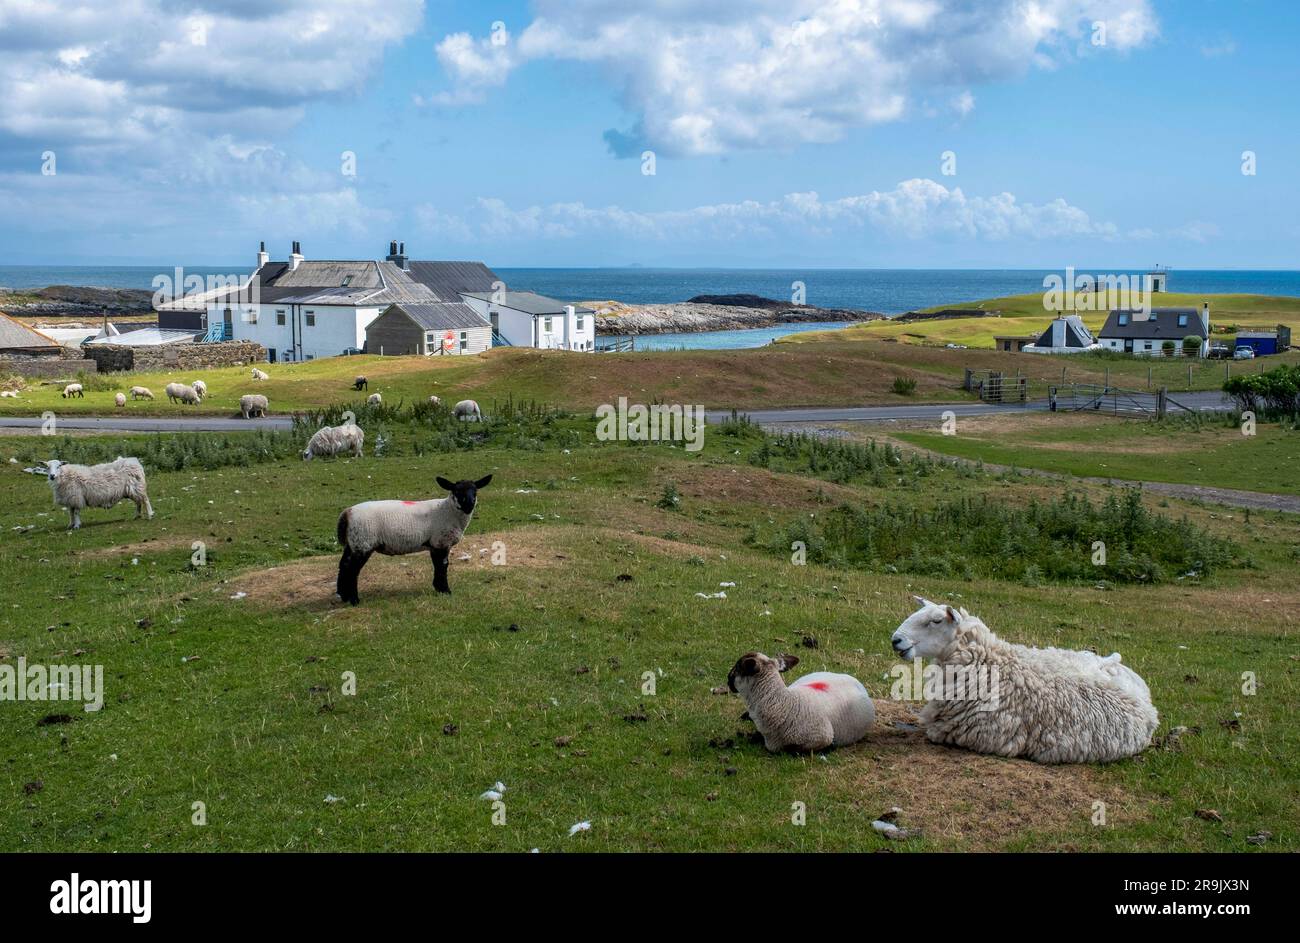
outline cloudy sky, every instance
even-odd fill
[[[309,258],[374,258],[396,237],[418,258],[476,258],[501,267],[586,265],[908,267],[1300,267],[1299,5],[1286,0],[582,0],[278,0],[0,0],[0,264],[247,264],[262,238],[277,258],[298,238]]]

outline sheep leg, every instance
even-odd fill
[[[449,548],[429,548],[434,569],[433,588],[440,593],[451,594],[448,580],[449,558]]]
[[[370,557],[371,553],[358,553],[349,547],[345,547],[340,563],[337,585],[336,590],[341,599],[353,605],[359,604],[358,580],[360,572]]]
[[[79,529],[81,525],[79,509],[75,508],[70,508],[70,521],[69,530]]]

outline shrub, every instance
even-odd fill
[[[1163,356],[1168,357],[1173,357],[1177,346],[1173,340],[1162,341],[1161,348]]]
[[[680,494],[674,482],[669,482],[664,487],[660,497],[656,502],[655,506],[662,509],[671,510],[677,510],[680,505]]]
[[[1239,412],[1251,411],[1261,418],[1286,419],[1300,415],[1300,365],[1289,366],[1283,365],[1259,374],[1248,374],[1232,377],[1223,384],[1223,389],[1233,400]]]
[[[896,377],[893,381],[891,389],[893,393],[903,396],[910,396],[915,393],[917,386],[917,382],[914,378],[906,377]]]
[[[1185,356],[1196,356],[1199,352],[1202,342],[1202,338],[1196,335],[1187,335],[1182,340],[1182,348]]]

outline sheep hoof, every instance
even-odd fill
[[[451,595],[451,591],[449,587],[445,588],[441,587],[434,587],[437,593],[448,595]]]

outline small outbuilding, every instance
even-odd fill
[[[1066,315],[1057,318],[1051,322],[1037,339],[1021,348],[1025,352],[1035,353],[1064,354],[1081,353],[1099,349],[1098,343],[1079,315]]]
[[[463,302],[428,303],[401,302],[390,305],[366,327],[366,352],[371,354],[394,355],[449,355],[478,354],[492,347],[492,329],[490,323]]]
[[[1235,336],[1235,348],[1247,347],[1251,348],[1257,357],[1285,352],[1290,346],[1290,329],[1284,325],[1279,325],[1273,330],[1239,330]]]

